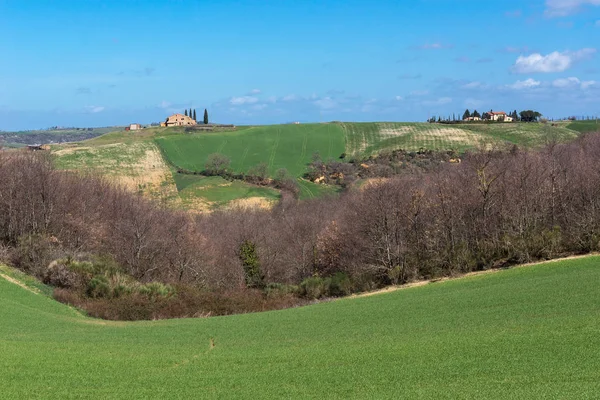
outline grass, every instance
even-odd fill
[[[566,128],[582,133],[587,133],[600,132],[600,120],[584,120],[580,121],[575,121],[568,124]]]
[[[577,136],[577,132],[562,126],[554,126],[534,123],[478,124],[463,124],[451,125],[420,123],[340,123],[346,135],[346,152],[352,157],[361,157],[375,155],[384,150],[402,149],[412,151],[417,151],[421,149],[436,150],[455,150],[459,152],[476,147],[484,147],[490,145],[507,143],[530,147],[542,145],[552,138],[562,141],[573,139]]]
[[[161,200],[190,208],[212,209],[228,205],[231,201],[252,197],[271,202],[279,197],[279,192],[266,188],[260,188],[241,182],[235,182],[226,186],[221,182],[194,177],[184,178],[170,173],[165,165],[161,165],[162,174],[147,175],[141,166],[145,164],[157,165],[156,162],[144,162],[144,156],[160,147],[161,156],[171,165],[194,171],[203,171],[209,154],[222,153],[231,158],[231,169],[237,173],[246,173],[252,166],[265,162],[272,177],[279,168],[285,168],[298,179],[301,200],[337,193],[338,188],[310,183],[300,178],[305,172],[313,154],[318,152],[323,159],[338,159],[342,153],[347,153],[347,159],[367,157],[385,150],[400,149],[415,151],[422,149],[463,151],[472,148],[492,145],[515,144],[528,147],[540,146],[552,139],[566,141],[589,129],[594,121],[579,121],[574,123],[555,126],[534,123],[476,124],[443,125],[439,124],[378,122],[374,123],[340,123],[260,126],[244,126],[232,131],[185,133],[184,127],[152,128],[134,132],[116,131],[81,143],[53,147],[57,166],[65,169],[97,172],[130,185]],[[80,147],[75,151],[64,150],[73,147]]]
[[[221,153],[227,155],[231,160],[231,169],[237,173],[245,173],[252,167],[262,162],[267,164],[269,172],[272,177],[278,169],[285,168],[294,176],[300,176],[305,172],[313,154],[318,151],[323,159],[338,158],[344,151],[344,132],[337,124],[309,124],[307,125],[280,125],[249,127],[229,132],[191,134],[167,137],[160,137],[156,139],[166,158],[175,166],[193,171],[202,171],[209,155],[215,153]]]
[[[262,202],[274,202],[278,200],[280,196],[279,191],[268,187],[262,187],[253,185],[240,181],[234,181],[230,182],[220,177],[205,177],[197,175],[186,175],[175,172],[173,174],[177,189],[183,202],[191,208],[199,206],[198,202],[204,202],[206,207],[213,209],[228,205],[232,202],[241,199],[261,199]]]
[[[0,278],[0,371],[0,391],[5,398],[306,398],[455,398],[472,399],[595,398],[600,388],[600,297],[597,284],[600,280],[600,256],[515,269],[428,285],[365,298],[347,299],[282,311],[214,318],[125,323],[90,320],[42,295],[33,294]]]

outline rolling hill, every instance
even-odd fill
[[[444,281],[363,298],[349,298],[295,309],[238,316],[128,323],[93,320],[51,299],[35,288],[31,292],[17,285],[23,277],[4,267],[0,268],[0,371],[0,392],[4,398],[361,398],[449,398],[505,399],[548,398],[575,399],[595,397],[600,389],[600,299],[597,283],[600,279],[600,257],[593,256]]]
[[[62,169],[100,173],[129,188],[149,195],[175,207],[182,207],[195,210],[208,210],[245,204],[257,204],[267,207],[278,199],[279,193],[275,189],[261,188],[242,182],[231,182],[198,176],[181,177],[176,168],[199,172],[203,171],[208,155],[221,152],[230,158],[232,171],[245,174],[251,167],[265,162],[272,177],[279,168],[286,168],[294,177],[301,178],[314,153],[318,153],[324,160],[339,159],[344,153],[345,159],[369,157],[388,150],[401,149],[416,151],[422,149],[463,151],[467,149],[492,145],[515,144],[531,147],[541,145],[550,140],[566,141],[577,137],[579,132],[562,123],[558,125],[517,123],[513,124],[461,124],[455,125],[381,122],[373,123],[343,123],[334,122],[318,124],[252,126],[240,127],[232,131],[189,133],[179,128],[153,128],[135,132],[113,132],[84,142],[53,146],[56,166]],[[337,187],[316,184],[298,178],[301,199],[336,193]]]

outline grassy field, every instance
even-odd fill
[[[41,294],[32,293],[0,277],[0,371],[0,393],[5,398],[323,398],[545,399],[550,398],[571,399],[595,398],[600,391],[600,256],[525,267],[449,281],[362,298],[352,298],[282,311],[224,317],[128,323],[91,320]]]
[[[178,176],[168,164],[193,171],[203,171],[208,156],[213,153],[223,153],[231,159],[231,169],[237,173],[245,173],[252,167],[262,162],[266,163],[272,177],[279,168],[285,168],[298,179],[301,200],[337,193],[337,188],[310,183],[300,178],[305,172],[313,154],[318,152],[323,159],[337,159],[345,152],[348,159],[375,155],[384,150],[402,149],[416,151],[422,149],[463,151],[470,148],[507,144],[537,146],[555,138],[560,141],[572,139],[592,126],[588,121],[552,126],[548,124],[469,124],[449,125],[418,123],[345,123],[256,126],[239,127],[233,131],[188,134],[181,128],[155,128],[134,132],[117,131],[77,144],[53,146],[57,166],[64,169],[92,171],[105,175],[136,190],[151,194],[155,198],[197,210],[204,210],[237,205],[239,199],[252,198],[246,202],[267,206],[280,196],[276,190],[257,187],[241,182],[227,184],[211,179]]]
[[[234,172],[241,173],[247,172],[249,168],[263,162],[268,165],[269,172],[272,176],[279,168],[286,168],[293,176],[300,176],[306,171],[306,167],[315,152],[319,152],[323,159],[338,158],[344,151],[344,133],[340,126],[335,124],[309,124],[307,125],[277,125],[241,128],[231,132],[205,133],[166,137],[160,137],[156,139],[164,154],[173,165],[193,171],[202,171],[209,155],[215,153],[226,154],[231,160],[231,168]]]
[[[555,126],[539,124],[515,123],[499,124],[464,124],[452,125],[417,123],[342,123],[346,138],[346,153],[356,157],[374,155],[384,150],[402,149],[416,151],[420,149],[439,150],[455,150],[460,152],[472,148],[507,143],[531,147],[541,145],[551,138],[555,138],[560,141],[570,140],[577,136],[578,133],[563,126]]]
[[[575,121],[568,124],[567,128],[581,133],[585,133],[600,132],[600,120],[588,120],[584,121]]]
[[[251,205],[267,208],[273,204],[279,199],[280,195],[279,191],[268,187],[262,187],[256,186],[240,181],[236,181],[230,182],[220,177],[205,177],[197,175],[185,175],[174,172],[173,174],[178,191],[184,205],[189,209],[202,210],[210,210],[230,206],[229,207]]]
[[[52,152],[55,164],[60,169],[100,174],[135,191],[143,193],[178,208],[182,207],[196,211],[209,211],[217,208],[250,205],[266,207],[275,202],[279,197],[279,192],[273,189],[257,187],[243,182],[228,182],[220,178],[205,178],[198,176],[186,176],[177,173],[165,162],[154,140],[158,136],[164,138],[185,133],[181,128],[153,128],[137,132],[116,131],[84,142],[53,146]]]
[[[133,191],[143,193],[153,198],[172,203],[178,200],[177,189],[170,169],[163,159],[157,146],[151,140],[124,142],[115,141],[109,144],[99,144],[92,139],[81,144],[68,144],[54,147],[52,152],[55,165],[60,169],[86,173],[99,174],[108,178],[118,184],[123,185]]]

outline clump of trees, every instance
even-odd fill
[[[516,147],[465,153],[460,164],[441,163],[430,169],[417,169],[346,192],[340,196],[300,202],[287,195],[271,210],[218,211],[208,215],[194,215],[166,208],[92,176],[84,176],[55,170],[46,154],[0,152],[0,259],[54,285],[56,298],[84,308],[92,315],[116,319],[158,318],[224,314],[282,308],[300,304],[315,298],[335,296],[418,279],[428,279],[572,254],[600,251],[600,135],[585,135],[569,145],[550,143],[540,151],[526,151]]]

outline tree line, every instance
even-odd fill
[[[460,119],[460,114],[447,115],[447,117],[437,116],[433,116],[426,121],[430,123],[454,122],[454,123],[471,120],[469,119],[488,121],[492,119],[493,110],[480,114],[476,109],[472,112],[467,108]],[[513,122],[537,122],[542,116],[542,114],[536,111],[530,110],[524,110],[519,113],[515,110],[505,115],[511,118]],[[499,121],[504,123],[504,117],[500,117]]]
[[[188,113],[188,109],[185,109],[184,111],[184,115],[187,116],[188,116],[197,122],[197,118],[196,111],[195,109],[190,108]],[[209,122],[208,112],[207,109],[204,109],[203,124],[208,124]]]
[[[363,185],[359,191],[350,188],[339,196],[300,202],[283,190],[281,201],[271,210],[237,209],[197,215],[169,209],[97,178],[55,170],[46,154],[0,152],[0,259],[57,286],[56,297],[84,308],[93,315],[121,319],[225,314],[287,307],[317,298],[342,295],[420,279],[429,279],[567,255],[600,251],[600,135],[585,135],[570,144],[551,143],[541,150],[531,151],[516,147],[465,153],[460,164],[441,163],[427,172],[412,170]]]

